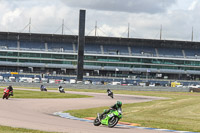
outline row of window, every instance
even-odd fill
[[[200,70],[200,68],[188,67],[184,67],[168,66],[162,66],[152,65],[148,65],[142,64],[144,65],[136,64],[127,64],[111,63],[105,63],[89,62],[84,62],[84,65],[95,66],[99,66],[103,67],[105,66],[114,67],[118,67],[135,68],[149,68],[162,69],[166,69],[183,70]],[[38,60],[22,59],[12,59],[4,58],[0,58],[0,61],[14,62],[25,63],[38,63],[55,64],[66,64],[77,65],[77,62],[75,61],[61,61],[45,60]]]
[[[37,53],[29,53],[13,52],[0,52],[0,56],[16,57],[25,57],[38,58],[42,58],[57,59],[75,59],[78,57],[75,55],[69,55],[57,54],[53,54]]]
[[[122,65],[126,66],[127,65],[130,67],[132,63],[139,64],[145,64],[143,63],[158,65],[177,65],[181,66],[185,65],[190,66],[200,66],[200,61],[199,61],[178,60],[160,59],[142,58],[118,57],[100,56],[91,56],[86,55],[84,58],[85,62],[93,61],[104,62],[110,62],[110,65],[115,66],[116,64],[118,65]],[[50,61],[44,60],[41,59],[57,59],[74,60],[75,63],[77,59],[77,55],[56,54],[48,53],[34,53],[16,52],[8,52],[2,51],[4,52],[0,52],[0,56],[13,57],[18,58],[16,57],[32,58],[36,58],[35,60],[31,60],[31,62],[42,63],[47,63]],[[59,63],[56,64],[66,64],[61,62],[64,62],[62,61]],[[117,64],[116,62],[125,63],[123,64]],[[18,60],[16,59],[8,59],[11,60]],[[41,60],[37,60],[38,57]],[[59,61],[55,61],[55,62],[59,62]],[[29,60],[31,59],[26,59]],[[22,60],[21,58],[20,60]],[[100,64],[102,64],[101,62]],[[158,67],[157,65],[156,67]],[[128,64],[129,63],[131,64]]]

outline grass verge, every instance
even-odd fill
[[[0,126],[0,132],[3,133],[57,133],[55,132],[48,132],[36,130],[27,129],[23,128],[16,128],[5,126]]]
[[[48,92],[41,91],[43,92],[39,91],[35,91],[21,90],[14,90],[14,96],[10,97],[13,98],[84,98],[93,97],[91,96],[83,95],[75,94],[61,93],[50,92],[46,91]],[[3,90],[1,90],[1,94],[3,94]]]
[[[124,104],[122,108],[123,110],[123,117],[120,121],[135,123],[141,124],[139,125],[146,127],[158,128],[175,130],[188,131],[199,132],[200,130],[200,94],[198,93],[180,92],[148,92],[126,91],[122,91],[118,90],[113,92],[116,94],[117,93],[123,94],[136,95],[154,96],[163,97],[167,97],[171,99],[160,100],[141,103]],[[82,118],[87,117],[96,117],[96,113],[100,113],[104,110],[102,109],[106,109],[109,107],[99,107],[101,108],[96,108],[77,110],[70,110],[65,112],[67,112],[74,116]]]

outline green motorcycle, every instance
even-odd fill
[[[122,113],[121,109],[117,109],[119,110],[112,110],[107,114],[103,115],[103,118],[101,119],[100,120],[99,116],[97,116],[93,123],[95,125],[93,126],[98,126],[102,124],[102,125],[106,125],[111,128],[115,126],[122,117]]]

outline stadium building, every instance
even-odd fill
[[[84,63],[84,75],[96,76],[123,77],[133,76],[134,77],[144,77],[173,79],[199,79],[200,75],[200,43],[198,42],[181,41],[159,40],[146,39],[128,38],[102,37],[89,36],[85,36]],[[19,72],[44,73],[52,73],[70,75],[75,75],[77,67],[77,46],[78,36],[68,35],[40,34],[26,33],[0,32],[0,72]]]

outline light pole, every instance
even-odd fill
[[[117,67],[115,70],[115,79],[117,76],[117,71],[119,71],[119,69]]]
[[[148,82],[148,74],[150,71],[151,70],[147,69],[146,76],[146,82]]]

